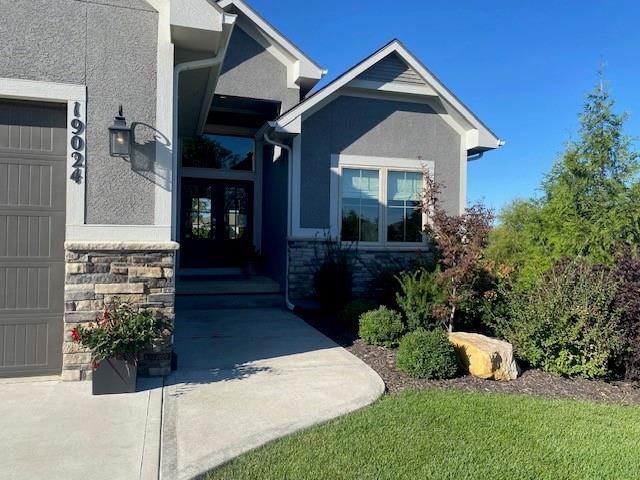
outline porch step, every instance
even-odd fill
[[[280,294],[280,285],[268,277],[260,276],[252,276],[250,277],[232,277],[216,279],[207,278],[199,279],[188,278],[188,280],[181,280],[179,277],[176,287],[176,295],[238,295],[261,294]]]
[[[205,310],[216,309],[238,309],[267,308],[272,307],[277,308],[284,307],[284,296],[277,294],[262,294],[244,295],[237,294],[233,295],[176,295],[176,310],[179,314],[180,311]]]

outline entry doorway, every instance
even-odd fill
[[[225,268],[244,267],[253,252],[254,221],[253,216],[253,190],[254,182],[182,177],[181,194],[181,268]]]

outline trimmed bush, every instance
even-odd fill
[[[362,314],[375,309],[379,307],[379,304],[373,300],[369,299],[356,299],[346,305],[339,315],[339,320],[341,324],[353,331],[358,331],[359,325],[359,320]]]
[[[359,322],[359,335],[362,340],[371,345],[379,345],[387,347],[396,346],[400,337],[404,331],[404,326],[401,315],[398,313],[383,306],[375,310],[370,311],[361,315]]]
[[[582,260],[564,260],[559,262],[528,290],[512,292],[509,308],[510,318],[499,325],[499,332],[514,345],[517,355],[535,367],[556,375],[579,376],[590,378],[609,376],[614,359],[619,355],[623,347],[620,322],[621,313],[615,303],[619,284],[609,268],[601,265],[593,266]]]
[[[424,328],[430,331],[441,323],[433,317],[434,307],[441,306],[446,304],[447,296],[445,289],[437,283],[436,277],[439,271],[429,272],[423,269],[419,269],[413,272],[402,272],[398,278],[402,293],[397,295],[397,302],[406,317],[408,330],[412,331],[418,328]]]
[[[459,371],[459,365],[453,345],[449,341],[446,333],[441,328],[430,331],[420,328],[405,335],[400,342],[396,362],[397,368],[415,378],[434,379],[445,379],[455,377]]]

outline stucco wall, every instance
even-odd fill
[[[434,162],[436,180],[444,186],[442,199],[447,209],[453,212],[459,211],[460,195],[460,135],[441,119],[428,105],[357,97],[342,96],[305,120],[302,129],[301,182],[301,228],[329,228],[330,163],[332,154],[364,155],[382,157],[417,159]]]
[[[156,115],[156,73],[158,13],[144,0],[32,0],[26,1],[0,0],[0,33],[0,77],[87,85],[86,222],[93,224],[154,224],[154,185],[157,180],[154,172],[155,146],[152,129]],[[120,104],[124,106],[126,119],[146,124],[136,128],[137,145],[131,162],[109,157],[107,131]]]
[[[287,88],[287,73],[286,66],[279,61],[238,26],[233,31],[228,49],[216,90],[217,94],[253,98],[265,100],[274,100],[282,103],[281,111],[287,110],[299,102],[300,90]]]

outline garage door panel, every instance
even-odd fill
[[[64,259],[66,160],[66,106],[4,101],[0,100],[0,376],[15,376],[60,373],[62,362],[64,292]]]
[[[64,263],[60,263],[21,265],[12,264],[6,265],[0,264],[0,317],[4,314],[8,315],[19,314],[35,314],[63,312],[64,289],[60,288],[60,283],[64,276]]]
[[[64,167],[64,162],[56,163],[12,158],[8,159],[0,158],[0,208],[31,207],[60,210],[64,210],[65,206],[61,201],[64,197],[65,184]]]
[[[55,106],[49,106],[30,104],[23,102],[5,102],[6,107],[0,110],[0,149],[16,152],[25,151],[32,153],[57,154],[64,154],[66,146],[66,132],[64,128],[66,121],[66,111]]]
[[[0,321],[0,370],[4,376],[9,376],[29,374],[35,369],[40,373],[48,373],[59,372],[59,366],[62,356],[62,349],[55,346],[63,344],[63,331],[58,326],[59,316],[30,316],[26,318],[18,317],[13,318],[9,317]]]
[[[33,212],[23,211],[19,213],[0,211],[0,262],[7,261],[18,258],[24,258],[26,262],[35,259],[41,260],[47,258],[54,260],[61,260],[65,254],[63,249],[65,232],[64,225],[64,212]]]

